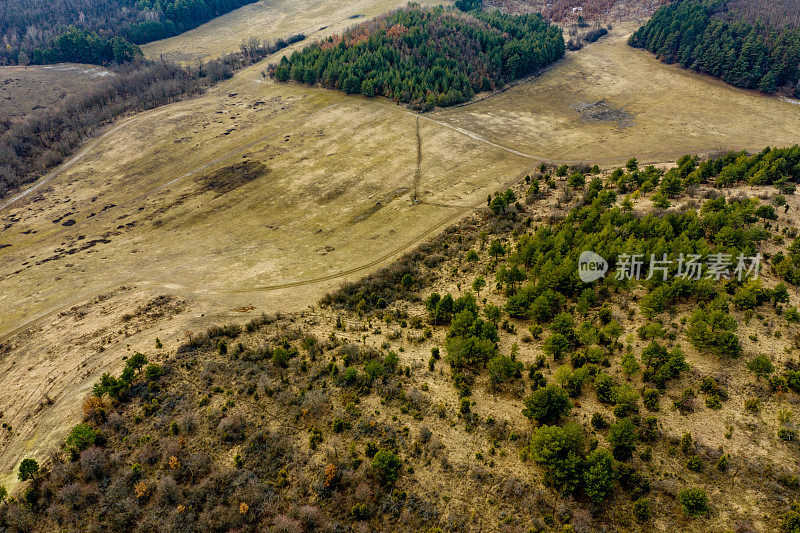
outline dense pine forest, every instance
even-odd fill
[[[141,44],[181,33],[255,0],[82,0],[45,2],[41,0],[5,0],[0,5],[0,37],[3,45],[0,51],[0,64],[50,63],[68,61],[87,63],[127,62],[137,51],[133,44]]]
[[[737,2],[737,12],[728,8],[728,2],[721,0],[683,0],[668,5],[658,10],[649,22],[632,35],[629,42],[632,46],[649,50],[667,62],[676,62],[688,68],[720,78],[736,86],[771,93],[784,89],[800,97],[800,29],[789,25],[779,29],[762,22],[748,22],[744,15],[739,15],[743,2]]]
[[[515,16],[498,12],[466,14],[440,7],[429,10],[411,6],[381,18],[358,25],[341,35],[333,36],[282,59],[280,64],[273,67],[271,73],[279,81],[293,80],[371,96],[380,95],[419,109],[453,105],[469,100],[478,92],[491,90],[530,74],[560,58],[564,54],[565,46],[561,30],[547,22],[538,14]]]

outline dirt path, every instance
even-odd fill
[[[416,205],[426,205],[456,210],[439,223],[398,247],[365,264],[324,276],[280,284],[256,286],[230,291],[235,294],[244,294],[254,292],[265,292],[307,286],[343,278],[371,269],[399,255],[417,245],[436,232],[458,220],[471,211],[482,207],[482,202],[471,205],[455,205],[418,201]],[[183,179],[187,178],[208,167],[282,132],[285,128],[269,134],[202,165],[187,173],[141,195],[137,200],[147,196]],[[91,298],[90,296],[77,299],[68,304],[51,310],[0,336],[0,344],[18,334],[38,325],[42,322]],[[421,149],[422,141],[419,129],[419,117],[416,119],[416,135],[418,155],[417,168],[415,175],[415,199],[421,177]],[[511,186],[531,171],[527,170],[507,182],[504,186]],[[291,124],[293,126],[313,115],[339,104],[333,104],[315,112]],[[120,283],[115,283],[114,286],[136,284],[138,280],[130,279]],[[100,293],[113,287],[109,286],[104,289],[99,289],[95,292]],[[92,147],[88,146],[82,152],[87,151]],[[121,123],[115,130],[125,125]],[[99,142],[99,137],[92,144]],[[113,130],[106,133],[111,134]]]
[[[0,211],[4,210],[40,189],[87,156],[101,141],[125,127],[145,117],[150,112],[143,112],[124,121],[96,136],[68,160],[38,180],[34,185],[4,201],[0,206]],[[316,114],[340,104],[331,104],[299,119],[287,127],[273,132],[247,144],[239,146],[212,160],[205,163],[182,175],[140,195],[136,200],[146,197],[186,178],[190,177],[211,166],[227,159],[279,134],[307,120]],[[420,118],[458,132],[474,140],[516,155],[543,162],[542,158],[528,154],[503,146],[462,128],[394,106],[375,101],[375,104],[412,114],[417,116],[417,140],[420,144],[418,128],[418,123]],[[570,162],[554,161],[560,164],[576,164],[580,162]],[[421,153],[421,144],[418,145],[418,154]],[[257,83],[265,83],[260,80],[253,80]],[[413,200],[417,199],[417,188]],[[158,107],[153,112],[163,109]]]
[[[417,117],[415,123],[416,148],[417,150],[416,169],[415,169],[413,190],[412,203],[415,204],[419,201],[419,187],[421,179],[422,146],[419,123],[419,117]]]

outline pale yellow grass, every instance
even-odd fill
[[[4,114],[14,119],[20,119],[36,109],[44,108],[61,102],[70,95],[75,94],[112,75],[110,71],[98,66],[74,64],[60,64],[43,66],[8,66],[0,67],[0,115]]]
[[[195,29],[176,36],[142,46],[143,51],[148,58],[163,57],[172,61],[189,62],[212,59],[237,50],[242,42],[252,37],[274,40],[300,33],[307,35],[310,39],[323,37],[343,30],[364,20],[406,5],[405,0],[352,0],[345,2],[329,2],[322,0],[261,0],[215,19]],[[440,2],[427,0],[419,3],[423,5],[451,4],[448,0]]]
[[[464,107],[438,111],[434,116],[474,132],[517,150],[547,159],[594,163],[606,166],[617,164],[624,156],[637,156],[641,161],[656,162],[667,161],[686,153],[707,153],[715,150],[742,149],[759,151],[766,146],[791,145],[800,142],[800,107],[778,98],[736,88],[714,79],[671,65],[662,64],[647,52],[626,46],[627,36],[638,26],[632,22],[616,26],[610,35],[576,53],[571,53],[539,77],[520,84],[503,93]],[[612,117],[616,114],[629,116],[621,123],[614,119],[598,120],[577,111],[583,106],[600,102]]]

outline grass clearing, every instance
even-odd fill
[[[21,119],[33,111],[53,104],[91,84],[113,74],[104,68],[91,65],[67,64],[40,66],[8,66],[0,67],[0,115],[7,115],[12,121]]]
[[[607,166],[619,164],[623,153],[638,157],[641,162],[663,162],[685,153],[708,153],[721,150],[740,149],[759,151],[767,146],[796,144],[800,127],[800,115],[791,103],[755,92],[738,89],[718,80],[682,69],[678,66],[661,64],[651,54],[627,47],[626,38],[638,25],[634,23],[621,23],[607,36],[577,52],[571,53],[540,76],[518,84],[504,92],[463,107],[437,111],[433,116],[514,149],[545,159],[596,163]],[[585,112],[599,106],[601,113]]]
[[[406,5],[404,0],[357,0],[346,2],[326,2],[322,0],[261,0],[214,19],[200,27],[176,36],[140,46],[146,57],[167,59],[180,62],[193,62],[209,60],[239,49],[241,43],[251,37],[274,40],[299,33],[306,34],[308,38],[315,39],[341,32],[347,28],[364,20]],[[427,0],[420,3],[424,6],[429,5],[450,4],[450,1],[440,2]]]

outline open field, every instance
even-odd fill
[[[32,111],[54,104],[68,95],[78,92],[95,81],[113,74],[99,66],[71,64],[59,64],[55,65],[22,67],[18,66],[10,66],[0,67],[0,116],[5,115],[13,120],[21,118]]]
[[[274,40],[302,33],[313,39],[340,32],[365,18],[370,18],[406,5],[404,0],[351,0],[347,2],[326,2],[322,0],[261,0],[215,19],[195,29],[177,36],[147,44],[140,47],[148,58],[164,58],[180,62],[192,62],[211,59],[238,50],[241,43],[251,37]],[[423,5],[451,4],[451,2],[426,0],[419,3]]]
[[[442,110],[432,114],[436,118],[474,132],[510,148],[542,158],[596,163],[607,166],[615,164],[627,154],[648,162],[666,161],[686,153],[707,153],[720,150],[741,149],[759,151],[766,146],[791,145],[800,141],[800,113],[793,103],[730,86],[721,81],[671,65],[662,65],[650,54],[626,46],[627,36],[639,25],[628,23],[617,25],[610,35],[576,53],[571,53],[536,79],[516,86],[503,93],[464,107]]]
[[[413,203],[417,163],[417,115],[381,99],[367,100],[320,89],[266,82],[260,75],[267,62],[246,69],[201,97],[130,117],[91,144],[75,162],[31,194],[0,211],[0,366],[0,390],[15,391],[0,398],[0,409],[14,429],[3,441],[0,483],[13,483],[10,473],[22,456],[43,457],[79,417],[78,399],[104,371],[117,370],[128,350],[152,348],[156,336],[169,343],[223,320],[245,320],[253,311],[302,310],[345,279],[355,279],[383,264],[482,203],[490,193],[523,176],[541,159],[618,165],[634,155],[646,162],[669,162],[686,153],[792,144],[799,141],[800,115],[791,103],[732,88],[717,81],[662,64],[647,53],[627,48],[624,40],[634,26],[619,26],[611,36],[566,57],[543,74],[473,104],[424,115],[418,120],[422,151],[417,203]],[[289,5],[281,18],[265,10],[259,36],[273,39],[327,25],[327,33],[349,25],[351,14],[373,15],[400,4],[358,4],[333,10],[321,4]],[[264,8],[259,2],[181,36],[148,46],[150,57],[198,50],[207,57],[234,49],[253,27],[243,10]],[[162,294],[181,302],[180,309],[127,328],[132,314]],[[76,325],[61,313],[108,293],[116,295],[95,311],[105,318]],[[207,41],[205,50],[198,43],[209,35],[228,35]]]

